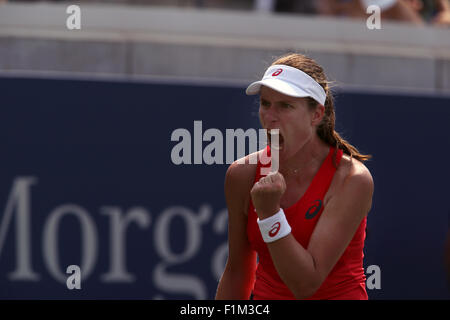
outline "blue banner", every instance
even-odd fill
[[[205,86],[63,80],[1,78],[0,135],[1,160],[0,175],[0,299],[213,299],[227,256],[227,213],[223,191],[224,178],[230,159],[236,159],[240,151],[215,148],[221,132],[222,145],[233,144],[233,131],[242,130],[250,135],[260,130],[257,99],[245,95],[243,88]],[[368,294],[371,299],[448,299],[444,258],[450,208],[446,200],[450,178],[447,160],[450,156],[450,136],[447,128],[450,121],[450,98],[340,93],[336,97],[337,131],[363,153],[373,154],[373,159],[365,163],[374,177],[375,189],[373,207],[369,214],[364,264],[368,281]],[[77,271],[73,266],[78,266],[80,273],[79,289],[71,282]],[[379,278],[376,287],[373,283],[377,270]]]

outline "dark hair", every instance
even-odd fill
[[[279,64],[286,65],[296,68],[306,73],[322,86],[326,94],[325,111],[324,116],[316,131],[321,140],[337,149],[341,149],[352,158],[354,158],[362,162],[363,162],[373,157],[372,156],[362,154],[352,145],[340,136],[335,130],[335,113],[333,96],[329,85],[330,83],[327,79],[323,69],[316,61],[304,55],[296,53],[290,53],[276,59],[272,64],[273,65]],[[311,110],[317,109],[318,102],[308,96],[308,105]]]

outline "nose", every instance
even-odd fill
[[[263,122],[264,125],[268,127],[278,122],[278,117],[275,108],[272,106],[271,106],[267,108],[260,108],[260,115],[261,119]]]

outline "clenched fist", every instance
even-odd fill
[[[253,204],[259,218],[261,220],[271,216],[276,213],[280,210],[280,200],[286,189],[286,184],[284,178],[281,173],[277,172],[272,172],[266,176],[261,178],[258,182],[255,183],[250,192]]]

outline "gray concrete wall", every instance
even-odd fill
[[[264,70],[274,57],[292,50],[308,54],[322,64],[331,80],[335,80],[337,85],[346,90],[367,90],[416,93],[450,94],[450,30],[389,23],[382,21],[382,30],[369,30],[364,20],[353,20],[294,15],[271,15],[249,12],[153,7],[81,4],[81,30],[68,30],[66,26],[67,4],[40,3],[36,4],[11,4],[0,4],[0,75],[20,75],[117,79],[121,80],[193,82],[242,86],[261,76]]]

